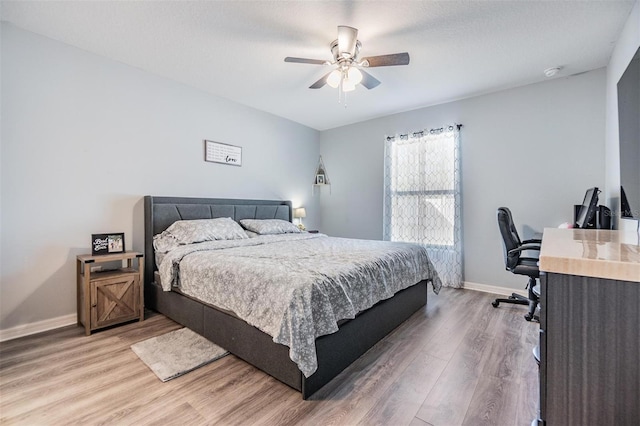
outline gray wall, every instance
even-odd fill
[[[636,2],[616,44],[607,68],[606,83],[606,196],[609,204],[618,214],[620,205],[620,163],[619,140],[618,111],[617,84],[636,51],[640,46],[640,2]]]
[[[144,195],[285,199],[293,200],[294,206],[306,206],[308,216],[304,222],[310,227],[318,227],[319,199],[311,197],[310,184],[319,157],[319,133],[309,128],[202,92],[180,84],[19,29],[3,23],[1,59],[2,120],[1,143],[1,309],[0,330],[74,314],[76,310],[75,256],[90,250],[90,233],[125,232],[126,248],[142,251],[143,247],[143,218],[142,199]],[[203,143],[204,138],[243,147],[243,166],[237,167],[204,162]]]
[[[320,139],[320,148],[332,186],[332,194],[321,194],[321,230],[331,235],[371,239],[382,239],[383,179],[383,140],[385,135],[456,123],[464,124],[461,135],[463,194],[463,223],[465,282],[521,289],[527,279],[516,277],[504,270],[501,244],[496,222],[495,211],[498,206],[510,206],[522,237],[573,220],[572,205],[581,203],[586,189],[594,186],[603,187],[605,179],[604,159],[605,69],[600,69],[587,73],[403,113],[322,132]]]

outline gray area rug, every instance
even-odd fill
[[[184,328],[131,345],[131,350],[164,382],[180,376],[227,355],[227,351],[187,328]]]

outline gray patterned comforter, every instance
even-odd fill
[[[174,285],[184,293],[203,301],[233,312],[248,323],[273,337],[274,342],[288,346],[290,356],[307,378],[317,370],[315,346],[316,337],[336,332],[338,320],[354,318],[358,312],[368,309],[379,301],[391,297],[397,292],[423,280],[431,281],[435,294],[440,290],[441,282],[424,248],[415,244],[336,238],[320,234],[267,235],[249,239],[207,242],[181,246],[165,254],[159,267],[163,289],[168,292]]]

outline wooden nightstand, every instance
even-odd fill
[[[90,335],[93,330],[137,319],[141,322],[144,318],[144,305],[143,254],[135,251],[115,254],[99,255],[94,256],[87,254],[77,256],[77,305],[78,325],[84,325],[86,335]],[[121,267],[113,270],[97,271],[92,272],[91,268],[96,266],[97,263],[120,261]],[[136,269],[133,265],[133,259],[137,259]],[[126,268],[121,264],[126,260]]]

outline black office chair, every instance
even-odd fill
[[[536,281],[539,277],[538,258],[526,257],[522,256],[523,252],[531,250],[539,251],[541,246],[541,240],[535,239],[521,241],[518,234],[509,209],[505,207],[499,207],[497,211],[498,224],[503,241],[504,256],[506,269],[515,274],[524,275],[530,277],[526,287],[528,290],[528,298],[514,293],[507,299],[497,298],[492,304],[496,309],[500,303],[508,303],[525,305],[529,305],[529,310],[525,317],[526,321],[539,320],[535,313],[538,304],[539,296],[536,286]]]

